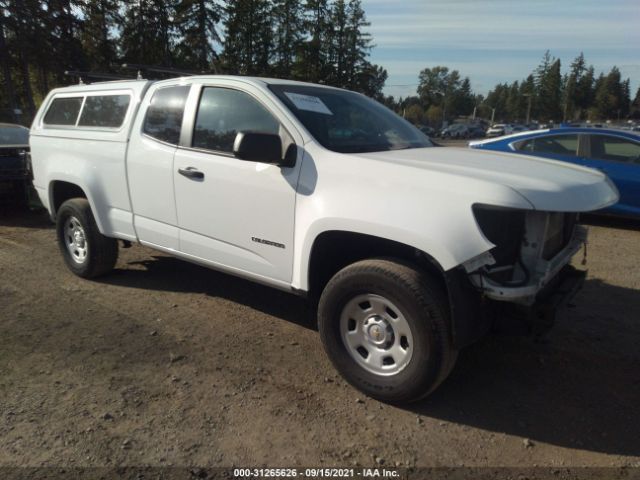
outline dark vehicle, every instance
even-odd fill
[[[442,138],[461,139],[469,139],[482,138],[485,136],[485,132],[483,128],[477,125],[457,124],[452,124],[441,131],[439,136]]]
[[[479,149],[500,151],[545,157],[550,159],[568,162],[600,170],[607,174],[619,190],[620,198],[618,203],[603,210],[602,213],[640,219],[640,135],[628,131],[598,128],[581,128],[567,127],[555,129],[541,130],[470,143],[470,147]]]
[[[0,123],[0,201],[4,203],[7,202],[25,204],[27,201],[28,186],[30,182],[30,173],[27,159],[27,155],[29,151],[29,129],[19,125],[12,124]]]
[[[467,138],[484,138],[486,135],[485,129],[478,125],[473,125],[469,126],[469,137]]]
[[[423,126],[419,126],[418,128],[421,132],[430,137],[436,136],[437,132],[434,128],[428,126],[422,125]]]

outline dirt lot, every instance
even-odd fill
[[[0,466],[235,466],[414,466],[539,467],[616,466],[618,473],[639,471],[623,467],[640,467],[640,352],[640,228],[614,229],[603,226],[592,227],[589,249],[589,279],[574,304],[560,315],[558,326],[543,340],[494,335],[463,351],[451,377],[431,398],[407,408],[390,407],[364,397],[338,378],[324,354],[305,303],[298,298],[195,266],[138,246],[122,251],[115,273],[96,282],[75,278],[64,266],[55,243],[54,232],[45,215],[7,210],[0,212]]]

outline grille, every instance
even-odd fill
[[[4,176],[9,176],[23,175],[26,171],[26,149],[22,148],[0,148],[0,173]]]
[[[21,157],[21,156],[26,150],[23,148],[0,148],[0,157]]]

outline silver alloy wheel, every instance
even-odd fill
[[[65,244],[74,262],[81,264],[85,262],[88,252],[88,245],[84,229],[78,219],[73,216],[66,219],[64,227],[64,238]]]
[[[341,313],[340,320],[340,332],[348,352],[355,361],[366,370],[377,375],[388,376],[395,375],[404,369],[411,359],[413,348],[413,339],[410,327],[402,312],[387,298],[373,294],[364,294],[353,298],[346,304]]]

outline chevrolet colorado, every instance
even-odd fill
[[[137,242],[193,262],[308,297],[317,307],[318,328],[325,350],[336,368],[351,384],[373,397],[389,402],[414,401],[432,392],[450,373],[459,350],[484,335],[496,317],[522,319],[532,324],[548,322],[560,301],[576,289],[586,274],[568,264],[586,240],[586,230],[575,222],[579,213],[603,208],[616,202],[619,194],[607,177],[598,171],[539,158],[434,146],[424,134],[383,106],[363,95],[330,87],[283,80],[227,76],[196,76],[154,82],[145,80],[98,83],[55,89],[47,96],[33,122],[30,137],[34,186],[56,224],[59,248],[70,271],[87,279],[108,273],[116,264],[119,242]]]

